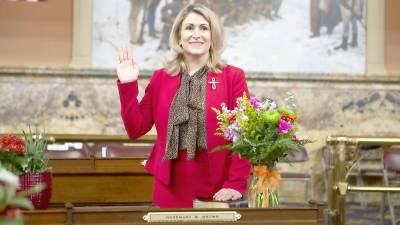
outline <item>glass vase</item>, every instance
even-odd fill
[[[271,208],[279,206],[279,200],[277,190],[280,180],[280,173],[275,169],[270,169],[264,165],[253,165],[252,168],[252,174],[250,178],[248,189],[248,208]]]

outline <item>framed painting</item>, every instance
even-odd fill
[[[116,50],[120,44],[129,43],[141,69],[150,70],[161,68],[170,54],[168,42],[170,29],[176,16],[181,8],[190,3],[199,2],[207,5],[217,13],[224,27],[225,41],[225,50],[222,56],[228,63],[242,68],[247,71],[261,74],[266,73],[314,73],[327,75],[332,74],[364,74],[366,70],[366,13],[367,1],[363,0],[233,0],[226,1],[215,0],[97,0],[93,2],[92,45],[92,67],[109,68],[114,67],[116,62]]]

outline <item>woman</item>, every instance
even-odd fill
[[[145,91],[144,97],[138,103],[138,77],[139,69],[136,61],[126,45],[119,48],[118,53],[117,72],[119,79],[118,83],[121,105],[121,114],[128,136],[133,139],[140,137],[149,131],[154,123],[157,131],[157,139],[150,156],[145,167],[154,177],[153,202],[162,208],[185,208],[192,207],[193,198],[213,199],[219,201],[233,200],[240,199],[245,192],[250,169],[249,162],[236,156],[232,156],[228,150],[213,152],[214,147],[228,144],[223,137],[215,135],[217,124],[216,114],[212,111],[212,107],[220,108],[222,103],[226,103],[229,108],[234,108],[238,97],[248,91],[244,73],[241,69],[225,64],[220,57],[223,46],[222,29],[216,15],[208,8],[200,4],[194,4],[183,8],[176,18],[171,31],[170,43],[173,54],[172,60],[166,62],[165,68],[155,71]]]

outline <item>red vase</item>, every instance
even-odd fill
[[[28,189],[31,187],[41,183],[45,184],[45,189],[40,192],[31,194],[29,197],[35,209],[44,209],[48,208],[51,197],[52,191],[52,173],[48,171],[47,172],[39,173],[28,173],[20,175],[20,189],[18,190],[23,191]]]

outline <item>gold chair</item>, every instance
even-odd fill
[[[348,173],[347,180],[350,184],[354,182],[356,186],[365,186],[364,178],[383,179],[383,169],[381,165],[382,151],[378,148],[381,146],[364,146],[352,147],[355,149],[347,149],[347,154],[360,154],[360,159],[355,162],[353,166]],[[320,152],[322,160],[323,176],[324,183],[325,189],[328,188],[328,176],[327,172],[329,168],[330,163],[333,164],[335,163],[335,156],[332,154],[330,152],[329,146],[324,146]],[[356,192],[355,195],[356,199],[363,207],[367,207],[367,200],[365,192]],[[353,157],[347,156],[351,159]],[[352,201],[351,198],[347,200]]]

